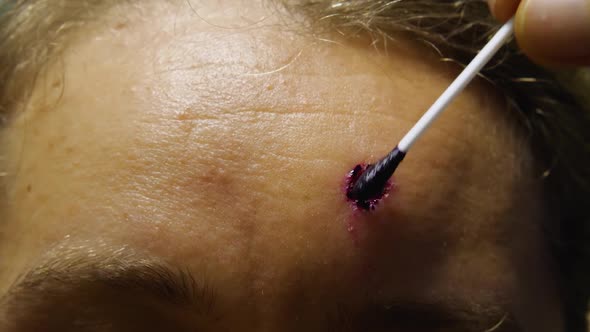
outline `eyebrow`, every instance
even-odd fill
[[[205,315],[213,310],[216,297],[214,290],[206,279],[197,279],[188,268],[176,268],[162,261],[139,256],[131,250],[108,250],[98,255],[93,249],[86,252],[69,251],[49,254],[51,258],[46,259],[23,275],[11,286],[6,294],[0,298],[0,317],[7,312],[22,311],[37,305],[43,305],[56,299],[71,294],[91,292],[84,290],[103,289],[117,291],[117,296],[121,295],[131,297],[135,294],[140,294],[164,304],[190,308],[197,314]]]
[[[83,251],[66,250],[50,253],[49,257],[23,275],[0,300],[0,318],[8,317],[5,312],[26,313],[27,309],[40,304],[44,306],[58,298],[101,287],[116,291],[118,296],[122,295],[130,298],[137,294],[142,294],[169,305],[189,308],[199,315],[207,315],[214,310],[217,295],[205,277],[199,280],[186,268],[176,268],[160,260],[145,257],[127,249],[105,250],[100,255],[94,250]],[[340,306],[335,316],[327,317],[326,322],[348,329],[351,317],[354,325],[360,324],[362,329],[368,326],[403,329],[444,330],[476,332],[486,332],[494,328],[493,332],[521,332],[522,330],[511,315],[497,307],[481,310],[465,305],[456,305],[448,301],[439,302],[419,301],[397,301],[386,305],[370,304],[360,313],[354,313],[344,309],[345,305]]]

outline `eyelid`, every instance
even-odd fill
[[[523,332],[511,315],[500,310],[494,309],[484,312],[477,312],[468,308],[462,309],[435,303],[408,303],[380,304],[374,303],[365,307],[361,313],[356,315],[345,310],[338,310],[337,315],[338,324],[350,328],[371,331],[423,331],[478,332],[487,331],[492,327],[496,327],[495,332]]]

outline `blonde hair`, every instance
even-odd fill
[[[481,73],[499,90],[504,92],[516,119],[528,134],[540,168],[539,175],[544,174],[547,200],[560,216],[558,225],[548,225],[548,229],[559,229],[559,235],[553,242],[563,278],[568,331],[586,331],[585,315],[590,294],[590,225],[590,139],[590,111],[582,106],[581,100],[588,98],[588,73],[582,71],[564,76],[569,86],[578,90],[578,98],[557,79],[556,75],[532,64],[513,43]],[[304,14],[305,20],[300,23],[314,32],[337,29],[350,36],[369,33],[377,40],[387,42],[392,36],[401,34],[430,45],[443,59],[463,65],[467,63],[495,31],[498,25],[490,16],[484,0],[276,0],[290,12]],[[12,0],[0,5],[0,116],[5,122],[27,99],[37,79],[69,44],[73,35],[113,6],[134,1],[100,0]]]
[[[0,119],[4,122],[8,121],[8,116],[19,108],[18,106],[26,101],[37,80],[49,66],[51,62],[56,60],[72,39],[72,35],[96,18],[104,11],[109,9],[115,4],[123,1],[105,0],[0,0],[0,56]]]

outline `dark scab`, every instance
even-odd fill
[[[350,193],[355,184],[360,177],[366,170],[372,166],[371,164],[359,164],[348,174],[346,184],[346,192],[347,200],[353,203],[355,207],[362,211],[374,211],[381,200],[388,195],[391,186],[390,182],[383,190],[373,197],[366,199],[356,199],[351,197]]]

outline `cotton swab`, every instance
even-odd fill
[[[367,169],[350,188],[347,193],[348,198],[359,202],[371,200],[382,195],[389,179],[402,161],[409,150],[417,140],[449,105],[465,88],[502,47],[513,34],[514,30],[514,19],[511,19],[500,28],[499,30],[471,62],[443,93],[430,108],[409,131],[401,140],[395,148],[386,156],[378,162]]]

